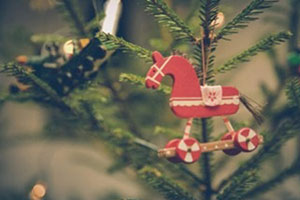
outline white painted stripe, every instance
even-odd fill
[[[200,97],[172,97],[169,99],[170,101],[175,100],[201,100],[204,98]],[[236,95],[234,96],[223,96],[222,99],[235,99],[240,97]]]
[[[186,155],[184,160],[189,163],[193,161],[192,155],[189,151]]]
[[[179,149],[183,151],[187,151],[188,149],[187,145],[185,144],[183,140],[181,140],[178,146]]]
[[[163,78],[165,75],[162,71],[162,70],[163,69],[159,68],[158,67],[156,64],[152,66],[158,71],[155,73],[158,73],[162,75]]]
[[[162,71],[167,64],[173,56],[168,57],[167,59],[160,68],[157,67],[156,64],[154,66],[158,68],[159,70],[154,74],[152,78],[154,79],[161,73],[159,72],[163,72]]]
[[[149,76],[147,76],[146,78],[146,82],[148,80],[150,80],[156,83],[156,84],[160,85],[160,82]]]
[[[238,140],[241,144],[241,142],[246,142],[247,138],[241,134],[239,134],[238,136]]]
[[[191,146],[191,150],[194,151],[199,151],[200,149],[199,144],[195,143]]]
[[[255,145],[250,141],[247,146],[248,150],[250,151],[255,149]]]

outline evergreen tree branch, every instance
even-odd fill
[[[299,116],[295,115],[297,116],[290,116],[290,118],[282,121],[278,126],[279,127],[274,127],[274,132],[271,134],[266,135],[264,139],[265,141],[258,153],[256,154],[244,163],[236,170],[230,175],[220,183],[217,190],[219,191],[230,182],[233,178],[250,170],[258,169],[263,162],[268,159],[275,155],[278,152],[285,142],[292,138],[296,136],[300,128],[299,120]]]
[[[99,110],[95,109],[94,110],[90,104],[85,104],[86,111],[90,116],[89,122],[92,122],[94,128],[97,133],[96,136],[101,139],[108,142],[117,148],[123,148],[115,150],[122,160],[123,156],[127,165],[131,164],[137,169],[139,169],[146,165],[154,164],[159,162],[157,155],[157,146],[141,138],[135,136],[131,133],[120,129],[111,129],[103,120],[98,118],[99,114]],[[169,165],[169,170],[175,171],[175,173],[183,172],[185,179],[194,180],[193,184],[198,185],[203,185],[204,183],[202,179],[201,179],[191,171],[183,165]],[[79,119],[83,120],[82,115],[75,115]],[[78,111],[73,113],[79,113]],[[122,152],[120,156],[120,151]],[[144,156],[147,155],[147,158]]]
[[[268,191],[272,189],[283,182],[287,179],[297,174],[300,174],[300,164],[299,160],[296,160],[291,166],[285,169],[281,172],[269,180],[260,184],[253,188],[244,195],[244,198],[252,198]]]
[[[134,74],[121,73],[119,80],[122,82],[124,82],[139,86],[145,87],[145,78]],[[171,88],[168,86],[164,86],[166,85],[161,84],[157,91],[161,92],[165,94],[170,94],[171,92]]]
[[[137,136],[141,136],[142,134],[142,132],[140,128],[133,117],[132,116],[126,100],[127,99],[122,98],[117,90],[113,84],[113,79],[112,81],[108,72],[107,74],[107,70],[105,70],[103,71],[104,75],[105,85],[109,88],[113,96],[113,98],[119,107],[120,113],[124,119],[125,120],[126,120],[129,130],[135,134]]]
[[[286,94],[288,98],[289,105],[293,107],[298,107],[296,108],[300,109],[300,84],[298,76],[297,78],[292,78],[294,79],[289,80],[286,86]]]
[[[140,177],[145,180],[148,184],[158,191],[163,194],[166,199],[173,200],[193,200],[194,198],[184,189],[170,179],[166,177],[158,170],[154,168],[148,167],[144,167],[138,172]]]
[[[260,52],[266,51],[270,49],[274,46],[286,41],[287,40],[291,37],[291,33],[289,32],[284,31],[276,34],[273,34],[263,39],[253,46],[236,56],[231,59],[224,64],[215,69],[215,73],[224,73],[233,69],[237,67],[237,65],[244,62],[249,62],[250,58],[256,55]]]
[[[60,8],[62,6],[59,6],[61,3],[63,7],[68,13],[69,19],[71,19],[73,21],[74,25],[80,36],[84,37],[88,34],[86,32],[83,24],[74,7],[71,1],[72,0],[61,0],[58,2],[58,7]]]
[[[125,52],[130,52],[135,54],[142,59],[143,59],[148,63],[152,63],[152,52],[139,46],[126,41],[124,39],[105,33],[102,32],[98,33],[96,37],[98,37],[101,42],[109,49],[107,50],[113,50],[118,48],[124,51]]]
[[[188,40],[192,42],[196,41],[195,37],[193,36],[192,32],[188,26],[184,23],[172,9],[168,7],[168,5],[162,0],[144,0],[146,4],[146,11],[152,14],[158,22],[159,23],[167,27],[171,33],[175,36],[176,39],[181,40]]]
[[[6,63],[8,64],[1,65],[0,68],[0,73],[4,73],[10,76],[13,76],[17,78],[20,82],[34,86],[36,88],[38,88],[53,99],[55,101],[65,108],[68,107],[56,92],[46,83],[40,79],[32,73],[24,68],[24,67],[18,65],[14,63]]]
[[[257,15],[262,14],[264,9],[271,7],[275,2],[278,2],[278,0],[254,0],[244,9],[231,21],[222,28],[219,32],[216,37],[216,40],[222,39],[229,40],[225,37],[232,34],[238,33],[238,29],[242,29],[247,27],[249,22],[259,19],[257,17]]]
[[[38,100],[40,103],[41,99],[37,98],[37,96],[36,95],[29,92],[24,92],[22,93],[13,94],[7,93],[1,93],[0,96],[0,106],[2,106],[5,102],[9,101],[16,102],[25,102],[27,101]]]
[[[199,17],[201,21],[201,23],[200,24],[203,29],[203,34],[205,39],[209,39],[211,31],[214,29],[214,26],[212,22],[215,20],[218,12],[218,7],[220,0],[201,0],[200,2]]]
[[[236,177],[234,177],[229,186],[225,188],[223,192],[217,196],[217,199],[220,200],[242,200],[245,193],[251,189],[258,180],[258,177],[255,171],[246,171],[246,172]]]

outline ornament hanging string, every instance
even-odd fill
[[[210,40],[210,44],[209,42],[207,54],[206,56],[205,45],[204,47],[205,43],[204,41],[207,36],[204,30],[202,30],[202,35],[203,35],[201,40],[201,44],[202,60],[202,84],[203,86],[206,85],[207,72],[208,68],[207,57],[211,52],[211,42],[214,41],[214,36],[215,28],[217,24],[217,20],[215,18],[212,23],[211,25],[212,29],[209,34],[208,37]]]

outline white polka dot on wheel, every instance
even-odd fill
[[[176,152],[179,158],[185,163],[192,163],[198,160],[201,154],[201,149],[197,140],[193,138],[188,138],[186,139],[182,139],[178,144],[176,150]]]
[[[257,134],[252,129],[248,128],[243,128],[238,131],[235,137],[235,143],[242,151],[249,152],[253,151],[258,147],[259,143],[259,139]]]

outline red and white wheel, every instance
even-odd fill
[[[180,141],[180,139],[174,139],[170,141],[166,144],[165,148],[176,148],[178,144]],[[175,163],[180,163],[181,161],[181,159],[176,155],[175,157],[169,158],[168,159],[170,162]]]
[[[249,152],[253,151],[258,147],[259,143],[259,138],[257,133],[253,130],[249,128],[243,128],[238,131],[237,132],[234,138],[235,145],[241,149],[241,150],[245,152]]]
[[[198,160],[201,154],[201,149],[199,144],[197,140],[193,138],[188,138],[186,139],[181,139],[176,148],[176,153],[181,160],[185,163],[192,163]]]
[[[242,150],[239,148],[234,148],[232,149],[227,149],[223,150],[224,153],[230,156],[234,156],[239,154],[239,152],[240,154]],[[222,141],[227,140],[233,140],[234,136],[234,134],[228,133],[226,133],[221,139]]]

